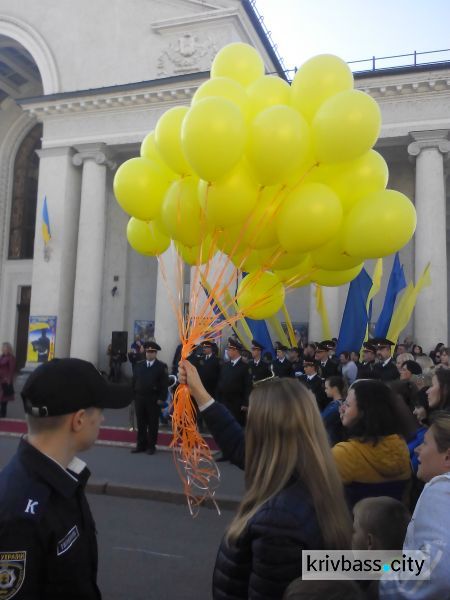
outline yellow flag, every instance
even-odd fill
[[[323,339],[331,339],[331,332],[327,310],[324,299],[323,294],[322,287],[316,284],[315,289],[316,309],[321,318],[322,324],[322,329]]]
[[[373,274],[372,279],[372,286],[369,292],[366,305],[367,314],[369,315],[369,309],[370,303],[373,298],[378,293],[381,286],[381,281],[383,273],[383,259],[379,258],[376,263]],[[369,330],[367,324],[366,328],[366,332],[364,340],[365,342],[368,340]]]
[[[409,322],[412,314],[419,294],[423,289],[431,285],[430,266],[428,262],[421,276],[414,287],[411,281],[407,287],[400,301],[393,314],[387,336],[388,339],[395,343],[397,343],[400,334]]]
[[[276,315],[271,316],[267,320],[269,324],[276,334],[277,337],[281,343],[287,347],[291,346],[290,345],[289,340],[283,328]]]

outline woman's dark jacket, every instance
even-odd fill
[[[248,598],[252,600],[281,599],[286,588],[292,580],[301,576],[302,549],[323,549],[322,536],[310,496],[301,481],[293,478],[283,490],[263,504],[256,514],[251,518],[236,544],[229,544],[223,539],[217,555],[213,578],[213,600],[233,600]],[[245,461],[245,446],[243,430],[224,406],[216,402],[201,413],[208,427],[223,453],[230,461],[242,469]]]

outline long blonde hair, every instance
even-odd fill
[[[350,515],[344,498],[343,486],[336,467],[315,398],[312,393],[296,380],[288,378],[275,378],[255,387],[251,394],[245,438],[245,475],[246,491],[237,512],[227,532],[227,539],[234,543],[244,530],[248,522],[265,502],[281,491],[293,476],[302,481],[310,494],[326,548],[331,549],[349,548],[351,529]]]

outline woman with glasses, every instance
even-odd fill
[[[180,366],[179,381],[188,384],[191,393],[196,399],[208,427],[223,453],[235,464],[245,470],[246,491],[236,514],[227,530],[217,556],[213,578],[213,598],[223,600],[255,598],[262,599],[280,599],[289,583],[301,575],[301,549],[341,549],[350,547],[351,525],[341,482],[329,448],[328,440],[314,396],[296,379],[275,377],[256,383],[250,396],[246,430],[244,431],[225,407],[211,398],[202,385],[195,367],[183,360]]]

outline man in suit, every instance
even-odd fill
[[[330,353],[334,347],[334,342],[331,340],[324,340],[317,345],[315,356],[316,361],[319,361],[320,365],[320,371],[322,379],[325,380],[331,376],[338,375],[338,367],[337,363],[330,358]]]
[[[166,401],[168,390],[168,370],[167,365],[157,359],[157,352],[162,348],[154,341],[145,343],[145,360],[136,364],[133,376],[133,389],[135,393],[135,407],[137,423],[137,444],[132,453],[146,452],[151,455],[155,454],[161,405]]]
[[[224,404],[236,418],[239,423],[244,424],[248,403],[249,394],[252,388],[252,382],[248,366],[243,361],[241,355],[243,348],[242,344],[238,341],[230,337],[226,349],[230,360],[222,365],[218,382],[215,399]]]
[[[376,364],[375,360],[376,356],[377,349],[375,345],[370,341],[368,342],[364,342],[363,347],[363,361],[358,365],[357,379],[377,379],[378,375],[375,368]]]
[[[251,377],[253,383],[259,381],[266,379],[272,376],[272,372],[269,364],[262,360],[262,353],[265,347],[260,343],[257,340],[253,339],[251,348],[252,358],[248,364]]]
[[[399,379],[400,375],[392,355],[392,348],[395,344],[391,341],[384,338],[373,338],[372,343],[377,347],[377,355],[379,362],[375,367],[375,371],[377,374],[377,378],[383,381],[393,381]]]
[[[273,371],[275,376],[280,377],[294,377],[294,373],[293,371],[291,362],[287,358],[286,353],[288,348],[279,342],[276,342],[276,357],[272,364]]]
[[[319,410],[322,411],[328,403],[328,399],[326,395],[321,377],[318,374],[319,363],[315,359],[305,358],[303,363],[304,375],[298,379],[315,395]]]

